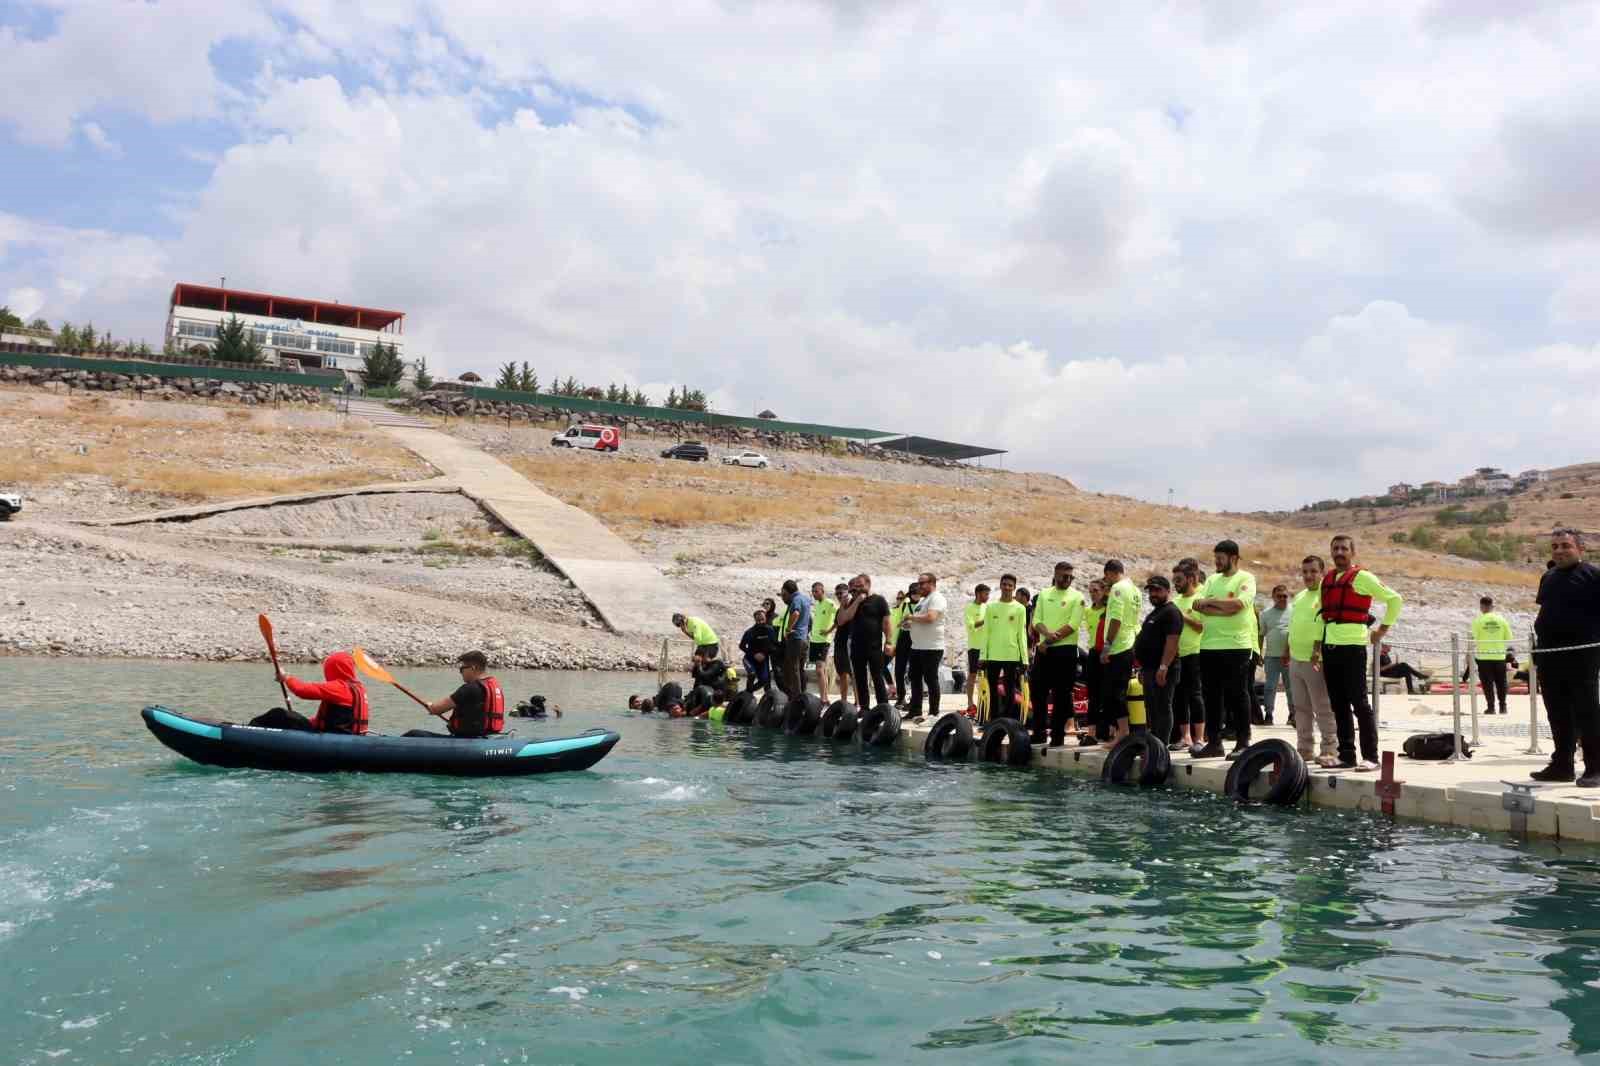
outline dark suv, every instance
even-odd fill
[[[709,457],[709,452],[706,446],[702,443],[694,441],[685,441],[661,451],[662,458],[672,458],[693,461],[707,461]]]

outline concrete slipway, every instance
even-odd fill
[[[1393,815],[1430,823],[1600,843],[1600,790],[1579,789],[1572,785],[1539,785],[1527,776],[1547,764],[1552,745],[1540,708],[1540,754],[1530,754],[1528,696],[1511,697],[1511,715],[1480,717],[1480,745],[1474,748],[1472,757],[1458,762],[1416,761],[1399,755],[1406,737],[1419,732],[1449,732],[1451,699],[1447,696],[1385,697],[1380,712],[1380,751],[1393,753]],[[1382,772],[1327,771],[1311,765],[1311,783],[1304,801],[1313,805],[1379,812],[1385,810]],[[1193,760],[1185,753],[1173,753],[1171,787],[1198,788],[1221,793],[1230,763],[1222,759]],[[1035,746],[1032,767],[1098,778],[1106,752],[1098,748],[1061,748],[1044,751]],[[903,731],[900,744],[920,754],[932,723],[931,719]],[[1252,741],[1275,737],[1295,743],[1293,728],[1253,726]],[[947,695],[941,710],[952,710],[963,698]],[[1464,699],[1461,734],[1471,738]],[[1525,813],[1508,809],[1519,804],[1529,808]],[[1512,789],[1508,782],[1532,788]]]

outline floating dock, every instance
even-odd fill
[[[1570,784],[1539,784],[1527,775],[1547,765],[1553,745],[1540,707],[1536,753],[1531,752],[1529,698],[1512,696],[1510,715],[1479,716],[1478,737],[1470,758],[1453,761],[1417,761],[1400,755],[1404,739],[1416,733],[1451,731],[1451,696],[1384,696],[1379,712],[1380,752],[1393,753],[1392,766],[1379,771],[1326,770],[1309,763],[1310,783],[1303,804],[1369,811],[1430,823],[1540,837],[1600,842],[1600,789],[1580,789]],[[1222,758],[1194,760],[1185,752],[1173,751],[1170,787],[1201,788],[1221,794],[1230,763]],[[1035,744],[1030,767],[1099,778],[1106,751],[1098,747],[1042,749]],[[921,754],[933,719],[904,727],[900,744]],[[1279,726],[1252,726],[1252,742],[1277,737],[1295,743],[1294,728]],[[1473,732],[1463,699],[1461,734],[1470,741]],[[956,709],[962,697],[945,695],[941,710]],[[1277,710],[1282,722],[1282,699]]]

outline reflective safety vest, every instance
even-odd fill
[[[453,735],[471,737],[500,733],[504,731],[504,696],[498,681],[492,677],[483,677],[477,682],[483,686],[485,698],[479,722],[463,720],[459,709],[451,714],[446,726]]]
[[[319,703],[318,709],[312,720],[313,727],[318,731],[361,735],[368,733],[369,715],[369,704],[364,686],[357,682],[345,681],[346,685],[354,697],[351,705],[336,704],[325,700]]]
[[[1358,594],[1354,588],[1354,582],[1361,571],[1360,567],[1352,567],[1341,574],[1330,572],[1324,575],[1321,592],[1321,615],[1326,624],[1354,624],[1367,625],[1373,597]]]

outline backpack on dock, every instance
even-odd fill
[[[1409,737],[1403,742],[1402,751],[1405,757],[1418,760],[1442,761],[1450,758],[1455,752],[1455,734],[1447,732],[1418,733]],[[1472,753],[1470,743],[1462,736],[1460,743],[1461,752],[1463,756],[1470,758]]]

